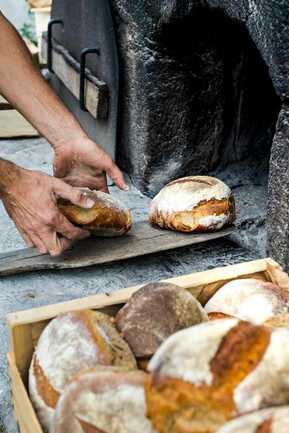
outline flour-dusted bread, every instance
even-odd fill
[[[256,324],[261,324],[273,316],[284,313],[289,312],[289,292],[274,284],[255,279],[237,279],[226,284],[215,293],[205,306],[206,313],[222,313],[231,316],[237,317],[243,320],[247,320]]]
[[[256,325],[236,319],[222,319],[205,323],[180,331],[167,339],[153,357],[148,366],[153,376],[146,388],[146,397],[149,417],[158,433],[214,433],[227,421],[239,415],[276,405],[289,404],[289,330],[282,328],[274,329],[264,326]]]
[[[146,407],[144,391],[144,382],[146,375],[141,372],[138,371],[129,373],[107,373],[91,372],[82,375],[76,380],[70,383],[66,388],[58,403],[51,429],[51,433],[154,433],[151,423],[146,417]]]
[[[67,383],[76,375],[82,371],[92,368],[98,365],[124,367],[130,369],[136,369],[135,359],[127,344],[121,337],[112,322],[110,317],[101,313],[89,310],[73,312],[59,316],[51,321],[46,327],[40,337],[33,356],[29,372],[29,390],[31,399],[44,429],[48,431],[56,404]]]
[[[62,199],[58,200],[58,206],[60,210],[71,222],[84,228],[90,231],[97,236],[109,237],[120,236],[124,234],[130,230],[132,224],[130,211],[126,208],[109,194],[99,191],[95,191],[83,190],[87,197],[95,201],[95,205],[89,209],[82,208],[75,205],[66,200]]]
[[[151,202],[150,213],[150,222],[163,228],[170,229],[182,232],[205,232],[218,230],[232,223],[235,218],[235,208],[233,195],[229,187],[221,181],[215,178],[206,176],[192,176],[175,180],[164,187]]]
[[[250,414],[242,416],[236,419],[225,424],[217,433],[289,433],[289,406],[282,406],[284,407],[279,407],[264,409],[260,411],[254,412]]]
[[[174,284],[158,282],[145,285],[133,294],[128,302],[118,313],[116,317],[116,325],[119,330],[137,357],[148,357],[155,353],[159,346],[172,334],[180,330],[208,320],[208,317],[200,303],[186,290]]]

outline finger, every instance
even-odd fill
[[[111,158],[108,158],[105,162],[104,169],[106,172],[117,186],[121,189],[125,191],[126,191],[130,190],[124,179],[123,174]]]
[[[57,179],[54,179],[54,190],[57,196],[68,200],[72,203],[78,206],[85,208],[91,208],[94,206],[95,202],[93,199],[86,196],[85,192],[81,191],[80,189],[74,188],[62,181]]]
[[[71,241],[68,239],[64,237],[57,235],[57,233],[54,233],[54,247],[49,250],[50,255],[56,257],[56,256],[60,256],[63,252],[69,249],[71,245]]]
[[[45,243],[47,250],[51,256],[57,256],[61,255],[64,251],[70,247],[71,243],[71,241],[57,234],[53,229],[49,230],[46,229],[45,231],[41,233],[41,238],[44,243]]]
[[[15,224],[17,229],[27,246],[28,247],[32,247],[34,246],[33,241],[32,241],[30,236],[17,224]]]
[[[44,254],[48,252],[48,249],[45,242],[35,233],[30,233],[30,238],[34,245],[38,250],[41,254]]]
[[[88,188],[92,190],[97,190],[109,193],[106,176],[105,174],[101,175],[97,175],[93,176],[86,175],[82,175],[78,177],[76,175],[72,176],[67,176],[62,179],[64,181],[70,185],[74,187],[84,187]]]
[[[79,240],[84,239],[90,236],[90,232],[86,230],[76,227],[72,224],[61,214],[60,213],[59,221],[56,227],[55,228],[57,233],[61,234],[62,235],[66,238],[70,240]]]

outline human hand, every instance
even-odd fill
[[[40,172],[31,171],[23,169],[11,164],[10,171],[10,180],[11,178],[11,171],[16,170],[12,175],[14,181],[10,181],[9,186],[2,195],[2,200],[7,212],[15,224],[23,239],[29,247],[36,246],[40,253],[45,253],[49,252],[51,256],[57,256],[69,248],[73,240],[85,238],[89,236],[89,232],[73,225],[62,215],[57,206],[57,199],[62,198],[66,199],[77,205],[88,209],[94,205],[93,201],[85,197],[81,191],[68,185],[63,181]]]
[[[67,143],[54,147],[55,152],[54,167],[54,175],[73,186],[80,187],[86,187],[106,192],[108,192],[106,173],[120,189],[127,191],[128,187],[125,182],[122,173],[109,155],[105,152],[95,143],[87,137],[82,138],[68,144]]]

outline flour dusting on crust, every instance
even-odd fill
[[[212,384],[213,376],[210,363],[217,353],[220,344],[224,336],[238,323],[238,319],[225,319],[212,322],[206,322],[178,332],[169,337],[161,346],[153,357],[149,364],[149,371],[163,377],[169,377],[178,378],[196,384]]]
[[[204,176],[192,176],[190,177],[182,178],[165,186],[152,201],[150,213],[157,212],[155,211],[170,213],[190,211],[204,201],[228,199],[231,195],[231,190],[226,184],[216,178]]]

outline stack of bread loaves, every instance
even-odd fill
[[[135,292],[114,318],[103,313],[89,310],[64,314],[53,319],[45,328],[38,341],[31,363],[29,375],[30,396],[44,430],[50,433],[250,433],[287,433],[289,406],[277,410],[274,406],[289,405],[289,329],[258,324],[275,318],[276,313],[288,314],[288,293],[273,284],[254,279],[234,281],[223,286],[207,303],[206,308],[215,320],[209,320],[206,311],[196,299],[186,290],[170,283],[151,283]],[[242,316],[247,311],[254,311],[254,307],[258,309],[255,319],[253,314],[244,321],[232,316]]]
[[[197,300],[186,290],[169,283],[150,284],[140,289],[119,312],[116,318],[116,323],[123,336],[120,335],[114,324],[114,319],[102,313],[88,310],[60,315],[48,324],[39,338],[31,363],[29,375],[29,384],[30,396],[44,430],[59,433],[88,433],[92,432],[117,433],[134,433],[138,431],[149,433],[153,431],[149,420],[145,417],[146,409],[144,390],[144,384],[147,374],[137,370],[136,356],[141,366],[143,360],[147,361],[165,339],[175,332],[201,322],[208,320],[206,313]]]

